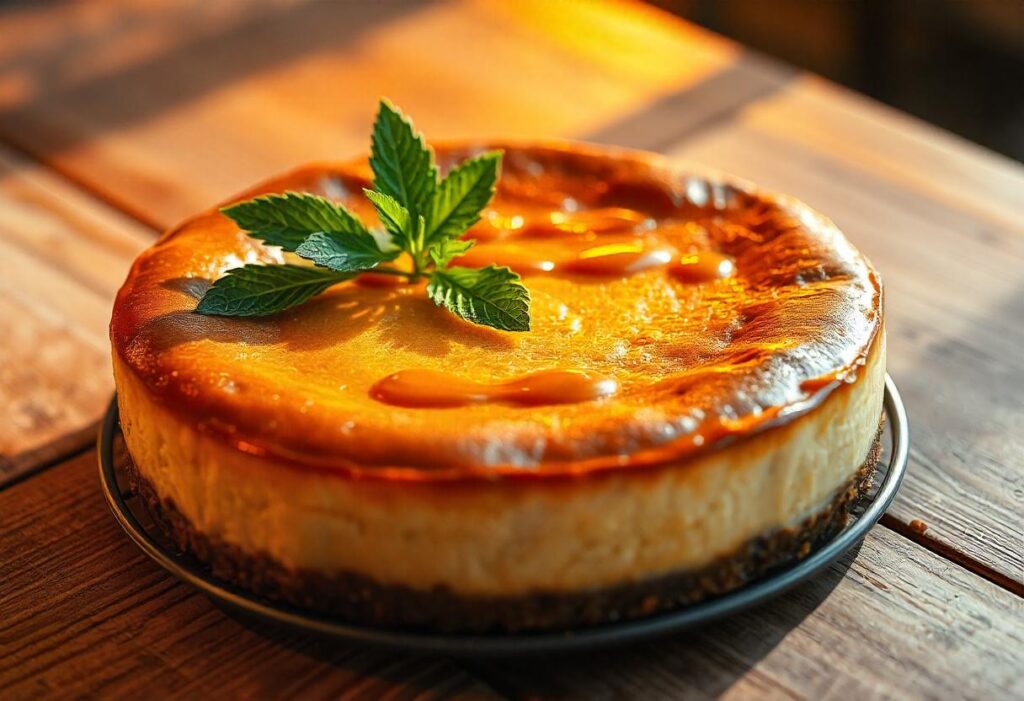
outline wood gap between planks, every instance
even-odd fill
[[[765,56],[749,53],[743,54],[732,66],[721,70],[694,86],[664,96],[637,112],[630,113],[586,134],[577,134],[572,136],[584,141],[664,153],[669,149],[690,141],[715,127],[732,123],[750,106],[776,96],[803,74],[796,69],[785,66]],[[666,112],[674,114],[688,108],[678,101],[713,88],[717,82],[735,79],[736,84],[744,85],[744,92],[736,99],[720,104],[720,100],[707,100],[714,108],[691,122],[683,121],[677,131],[656,127],[651,129],[644,123],[665,121]],[[656,131],[661,135],[649,140],[637,141],[626,134]]]
[[[51,160],[42,156],[30,148],[9,137],[0,134],[0,144],[9,150],[31,161],[47,168],[50,172],[59,176],[94,199],[150,229],[157,235],[161,234],[165,229],[159,222],[148,216],[141,210],[121,201],[117,198],[93,187],[89,182]]]
[[[0,493],[13,487],[51,468],[61,465],[77,458],[86,453],[97,450],[96,445],[97,441],[96,436],[100,429],[100,422],[96,421],[91,428],[83,430],[83,434],[93,436],[90,440],[48,459],[44,460],[37,465],[22,471],[12,478],[0,483]]]
[[[908,525],[887,513],[880,519],[879,524],[941,557],[1024,599],[1024,582],[1017,581],[996,571],[964,553],[956,550],[924,534],[917,533]],[[41,156],[33,150],[5,136],[0,136],[0,143],[28,159],[42,165],[87,194],[107,206],[129,217],[159,235],[165,229],[159,223],[131,205],[97,189],[84,179]],[[714,115],[714,119],[703,120],[666,143],[679,144],[692,139],[708,129],[736,119],[740,112],[752,103],[761,100],[763,96],[735,105]],[[51,468],[64,463],[96,448],[91,441],[41,463],[0,486],[0,492],[29,479]],[[776,91],[766,91],[770,95]]]
[[[675,149],[710,131],[727,125],[736,123],[746,109],[755,103],[771,97],[779,92],[795,77],[791,76],[786,82],[763,89],[761,93],[750,99],[731,105],[692,124],[684,130],[670,138],[659,139],[652,150],[663,153],[668,149]]]
[[[973,558],[969,554],[955,550],[950,546],[927,535],[927,531],[920,532],[890,514],[886,512],[880,520],[879,524],[886,527],[929,551],[1018,596],[1024,598],[1024,581],[1017,581],[1006,575],[997,571]]]

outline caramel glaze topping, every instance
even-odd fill
[[[459,377],[448,373],[429,370],[404,370],[378,381],[371,389],[371,396],[380,401],[403,407],[456,407],[479,403],[504,403],[522,406],[537,406],[591,401],[613,394],[618,388],[614,379],[576,370],[546,370],[499,382],[485,383]]]
[[[677,173],[655,156],[566,145],[522,147],[489,145],[507,150],[498,193],[484,219],[466,235],[479,243],[457,263],[474,266],[498,263],[520,271],[532,294],[533,331],[520,335],[461,323],[395,278],[367,273],[299,307],[267,319],[204,317],[191,313],[203,289],[226,269],[248,262],[281,262],[284,255],[248,238],[217,212],[207,212],[166,234],[137,260],[116,301],[111,331],[115,351],[162,405],[212,436],[301,467],[369,478],[425,480],[568,475],[669,463],[730,438],[789,421],[856,376],[881,328],[881,286],[871,267],[826,219],[791,199]],[[302,168],[242,194],[239,199],[270,191],[303,190],[338,198],[372,222],[372,210],[359,194],[371,175],[365,162]],[[480,149],[453,147],[437,149],[441,168]]]

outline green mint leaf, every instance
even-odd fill
[[[507,331],[528,331],[530,327],[529,305],[530,297],[528,290],[521,284],[519,275],[507,268],[492,266],[479,269],[456,267],[433,271],[428,281],[427,292],[436,305],[443,306],[467,321]]]
[[[309,236],[295,251],[298,255],[322,266],[341,272],[355,272],[372,269],[382,262],[393,260],[399,255],[400,251],[395,249],[386,252],[381,250],[376,240],[369,232],[362,234],[338,234],[331,232],[317,232]]]
[[[225,207],[221,211],[251,236],[293,252],[311,234],[319,232],[330,232],[358,234],[368,233],[366,227],[349,211],[343,206],[326,198],[306,193],[289,192],[282,194],[270,194]]]
[[[415,237],[414,252],[422,252],[425,246],[425,216],[421,214],[417,216],[417,225]]]
[[[391,196],[364,188],[364,194],[373,205],[386,231],[390,233],[396,244],[404,250],[409,250],[413,235],[410,229],[410,214],[407,209]]]
[[[479,220],[483,209],[493,197],[503,154],[499,151],[492,151],[464,162],[450,172],[439,185],[430,204],[426,232],[427,243],[444,238],[457,238]]]
[[[263,316],[282,311],[302,303],[337,283],[349,279],[351,275],[313,267],[284,264],[272,265],[249,265],[229,270],[208,289],[197,306],[196,312],[205,315],[244,316]]]
[[[431,247],[429,250],[430,255],[437,267],[442,268],[446,267],[450,262],[453,259],[463,255],[477,243],[473,240],[443,238]]]
[[[381,100],[372,135],[370,164],[375,176],[374,184],[376,190],[395,199],[409,211],[411,221],[415,221],[417,215],[426,213],[437,183],[437,172],[432,151],[428,149],[421,134],[415,131],[410,121],[387,100]]]

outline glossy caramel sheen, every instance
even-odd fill
[[[539,406],[568,403],[588,402],[612,395],[617,391],[618,385],[614,379],[576,370],[542,370],[508,380],[492,382],[482,382],[457,376],[450,373],[431,370],[405,370],[386,377],[371,388],[371,396],[380,401],[398,406],[443,408],[485,403],[500,403],[524,406]]]
[[[810,410],[842,381],[853,381],[882,324],[880,283],[867,262],[826,219],[797,202],[741,186],[678,173],[652,155],[575,146],[506,146],[504,170],[493,206],[469,235],[480,243],[460,262],[475,265],[498,262],[520,270],[533,298],[531,332],[515,334],[470,325],[433,306],[421,288],[370,275],[342,285],[298,308],[262,320],[203,317],[192,312],[204,288],[227,269],[248,262],[280,262],[283,254],[250,239],[217,212],[204,213],[165,235],[137,260],[116,302],[111,331],[115,350],[157,400],[196,427],[247,451],[273,455],[291,464],[370,477],[438,479],[507,475],[551,476],[665,463],[789,420]],[[365,162],[303,168],[241,195],[301,189],[337,198],[373,220],[361,191],[369,176]],[[442,168],[480,149],[454,146],[437,152]]]

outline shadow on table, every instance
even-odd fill
[[[656,639],[645,643],[590,652],[509,659],[463,659],[454,661],[499,692],[514,696],[569,698],[609,698],[647,696],[656,688],[660,695],[693,695],[710,698],[722,694],[769,653],[828,597],[832,590],[842,581],[860,549],[860,543],[822,574],[765,605],[688,633]],[[335,666],[366,674],[369,664],[373,675],[388,679],[389,669],[410,657],[367,648],[356,648],[302,635],[244,617],[233,616],[245,626],[276,643]],[[410,679],[396,675],[395,680],[407,685]]]

